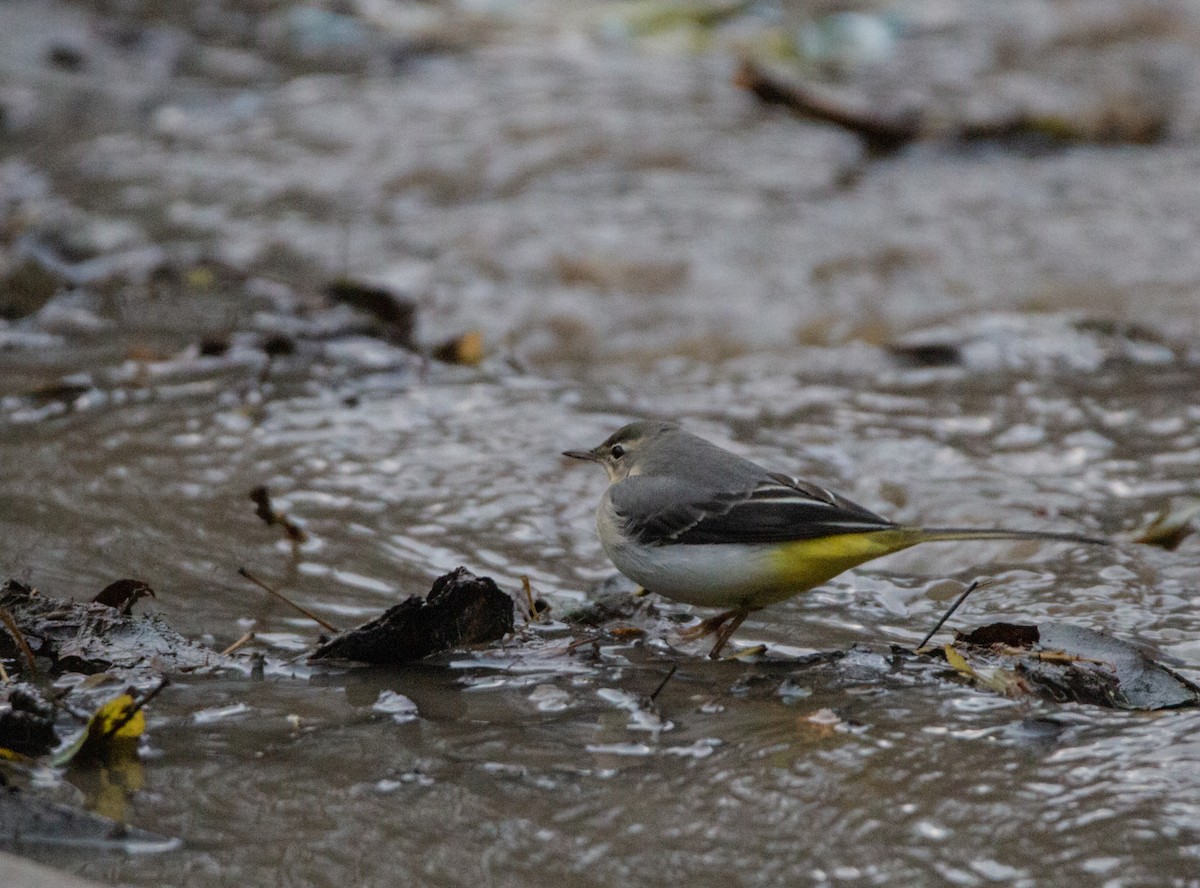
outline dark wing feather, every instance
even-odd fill
[[[703,491],[677,479],[634,476],[614,485],[609,496],[627,534],[646,545],[744,543],[775,543],[817,538],[837,534],[886,529],[896,524],[845,498],[809,483],[772,473],[745,491],[734,493]],[[654,508],[664,502],[677,504],[666,508]]]

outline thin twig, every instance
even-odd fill
[[[763,103],[782,106],[799,117],[830,123],[850,131],[861,137],[871,151],[884,155],[899,149],[921,136],[921,121],[916,115],[890,117],[875,113],[851,108],[830,97],[824,96],[799,84],[787,83],[773,76],[749,60],[744,59],[734,76],[734,84],[750,92]]]
[[[993,645],[991,649],[997,653],[1008,656],[1029,657],[1042,662],[1059,663],[1083,663],[1104,666],[1113,671],[1116,669],[1111,662],[1068,653],[1064,651],[1032,651],[1028,649],[1009,645]]]
[[[7,684],[11,683],[11,678],[8,673],[3,664],[2,660],[0,660],[0,680],[3,684]]]
[[[231,644],[225,649],[221,651],[221,656],[227,656],[231,655],[242,647],[254,640],[256,637],[254,630],[250,630],[245,633],[238,639]]]
[[[0,619],[13,637],[26,660],[31,675],[37,674],[34,656],[21,630],[8,609],[0,608]]]
[[[595,635],[583,637],[568,644],[562,651],[562,653],[570,653],[578,649],[591,644],[599,643],[604,638],[604,633],[600,632]]]
[[[678,663],[672,663],[670,669],[653,692],[652,692],[647,699],[652,704],[675,674],[678,668]]]
[[[338,634],[341,630],[311,611],[293,601],[252,574],[243,567],[239,567],[238,573],[270,594],[274,596],[305,616],[311,619],[330,632]]]
[[[540,614],[537,609],[533,594],[530,580],[527,575],[521,575],[521,580],[528,610],[528,615],[527,622],[540,622]]]
[[[918,651],[922,649],[938,631],[949,618],[960,606],[971,593],[987,583],[977,580],[972,582],[938,621],[917,647]]]

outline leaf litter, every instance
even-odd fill
[[[50,675],[89,675],[49,701],[37,685],[12,682],[5,672],[0,701],[0,758],[9,768],[39,761],[68,771],[70,781],[85,787],[92,813],[56,806],[14,789],[0,795],[0,842],[139,843],[158,849],[175,847],[175,840],[123,827],[130,797],[142,786],[138,747],[145,730],[144,706],[168,684],[167,675],[235,670],[261,677],[264,655],[233,658],[233,652],[258,640],[252,630],[222,653],[178,635],[158,616],[131,613],[138,599],[156,595],[145,581],[129,579],[112,582],[89,603],[52,598],[12,579],[0,586],[0,663],[36,679],[39,659]],[[566,613],[562,622],[543,619],[549,609],[526,581],[515,596],[461,567],[437,579],[428,595],[412,596],[361,625],[342,632],[312,612],[292,604],[334,635],[308,650],[309,663],[334,666],[350,662],[396,667],[424,660],[441,667],[502,671],[510,678],[554,690],[544,681],[619,661],[654,674],[651,694],[638,696],[614,687],[598,687],[596,699],[628,714],[626,728],[658,735],[674,726],[658,699],[682,662],[671,640],[682,618],[657,607],[649,597],[617,578],[602,583],[585,604]],[[740,673],[728,690],[735,697],[764,688],[782,706],[808,696],[785,692],[806,669],[832,669],[854,681],[877,682],[881,676],[942,660],[960,677],[997,694],[1120,709],[1152,710],[1195,706],[1200,700],[1200,687],[1134,645],[1103,633],[1067,624],[1048,622],[1036,624],[994,623],[956,636],[954,643],[930,650],[893,647],[890,658],[862,647],[789,658],[760,646],[738,652]],[[114,682],[126,682],[126,689],[94,705],[83,719],[62,700],[69,694],[90,695]],[[400,724],[421,718],[420,707],[401,694],[381,699],[376,708]],[[295,545],[300,526],[274,510],[265,487],[252,497],[266,523],[279,525]],[[1139,541],[1160,545],[1155,527],[1186,527],[1195,510],[1183,510],[1180,521],[1164,515]],[[292,605],[287,596],[242,569],[242,575]],[[465,649],[473,653],[467,661],[444,657]],[[513,611],[519,609],[526,622],[517,629]],[[569,709],[569,692],[559,709]],[[713,700],[708,712],[723,709]],[[484,686],[467,681],[465,690]]]

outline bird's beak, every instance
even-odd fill
[[[569,450],[563,452],[563,456],[581,460],[598,462],[602,459],[601,455],[591,450],[582,451],[580,450]]]

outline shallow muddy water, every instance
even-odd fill
[[[559,452],[593,445],[632,416],[666,416],[778,470],[807,476],[900,521],[1033,528],[1129,537],[1162,510],[1200,497],[1200,406],[1195,193],[1200,157],[1185,100],[1171,141],[1146,148],[1082,146],[1043,154],[924,146],[866,165],[852,137],[762,111],[728,85],[729,52],[596,37],[595,8],[475,5],[465,44],[388,67],[373,43],[353,70],[289,56],[269,41],[233,41],[219,23],[147,19],[135,52],[105,41],[116,17],[88,7],[18,2],[0,12],[29,38],[4,57],[12,130],[0,177],[6,201],[5,260],[49,256],[77,288],[0,328],[0,569],[53,595],[87,597],[118,576],[146,579],[160,596],[146,603],[182,632],[221,648],[253,628],[273,664],[265,676],[181,676],[152,703],[131,824],[183,840],[179,850],[134,856],[41,848],[35,856],[105,883],[198,885],[927,884],[1195,884],[1200,867],[1200,715],[1195,711],[1136,713],[1002,697],[939,670],[897,666],[889,645],[914,646],[968,581],[991,579],[949,623],[954,629],[1001,619],[1065,621],[1152,645],[1192,678],[1200,672],[1199,549],[1191,538],[1174,553],[1124,542],[1110,549],[1026,543],[927,545],[864,567],[802,597],[752,615],[735,641],[768,644],[776,659],[711,663],[673,631],[691,611],[659,600],[662,618],[632,617],[647,637],[574,647],[561,619],[611,576],[591,519],[604,478]],[[365,620],[460,564],[516,593],[527,575],[552,618],[495,647],[401,669],[340,669],[283,663],[316,640],[316,628],[237,576],[243,565],[340,627]],[[347,271],[400,289],[416,302],[422,343],[478,327],[489,353],[479,367],[448,366],[386,343],[320,297],[320,281]],[[256,517],[248,492],[261,483],[311,537],[295,551]],[[1035,26],[956,18],[924,38],[951,47]],[[43,68],[45,40],[78,40],[100,77]],[[1173,53],[1193,32],[1129,39],[1128,53]],[[786,658],[854,646],[838,663],[786,663]],[[263,340],[282,333],[295,348],[268,360]],[[229,349],[201,358],[197,343],[215,335]],[[1007,94],[981,73],[983,95]]]

